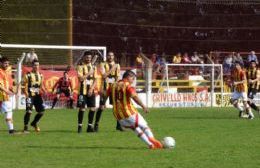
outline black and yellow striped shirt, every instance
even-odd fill
[[[39,72],[29,72],[24,76],[23,81],[25,88],[26,95],[30,97],[33,96],[34,96],[40,93],[40,90],[42,86],[43,82],[43,75]]]
[[[110,70],[111,72],[103,82],[104,82],[103,85],[104,90],[107,90],[109,86],[110,85],[117,81],[119,79],[120,75],[120,65],[115,63],[116,62],[110,62],[112,63],[105,62],[102,66],[104,72],[102,73],[108,73]],[[112,68],[112,72],[111,70]]]
[[[79,90],[79,94],[82,95],[87,95],[88,91],[90,88],[94,83],[96,79],[97,74],[96,67],[94,66],[91,63],[87,64],[80,65],[77,67],[77,71],[79,79],[79,85],[80,83]],[[90,72],[92,71],[94,72],[85,79],[84,80],[80,80],[80,78],[85,76]]]
[[[247,79],[250,80],[248,79],[255,80],[257,78],[257,74],[258,70],[257,68],[248,68],[247,73]],[[248,81],[248,88],[251,89],[255,89],[259,90],[260,88],[260,81],[256,81],[258,82],[250,83]]]

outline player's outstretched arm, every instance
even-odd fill
[[[149,112],[147,108],[142,102],[137,95],[136,95],[132,97],[135,102],[140,106],[141,106],[144,112],[147,113]]]

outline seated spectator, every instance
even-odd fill
[[[194,53],[191,57],[191,63],[196,64],[203,64],[203,61],[202,61],[197,53],[198,52],[194,52]]]
[[[257,55],[256,57],[254,50],[253,52],[252,50],[248,56],[247,61],[248,66],[251,62],[251,61],[255,61],[258,65],[258,60]]]
[[[230,73],[232,68],[233,59],[232,54],[230,54],[224,59],[223,64],[224,73]]]
[[[174,56],[173,57],[172,63],[177,64],[181,63],[182,60],[181,53],[179,52]]]
[[[239,62],[240,64],[240,65],[244,66],[244,61],[240,54],[241,53],[236,53],[235,55],[234,53],[233,62]]]
[[[184,53],[182,61],[184,64],[188,64],[192,63],[188,55],[188,53]]]
[[[144,61],[141,55],[142,54],[138,54],[136,58],[136,64],[138,68],[143,68],[144,66]]]

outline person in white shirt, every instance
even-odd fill
[[[27,63],[31,63],[35,60],[38,60],[38,58],[37,54],[36,54],[34,49],[31,49],[29,53],[28,52],[26,56],[25,60],[26,58],[25,62]]]

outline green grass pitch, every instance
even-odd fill
[[[40,123],[41,133],[36,133],[31,129],[31,134],[10,136],[7,131],[3,115],[1,115],[0,134],[0,168],[51,168],[74,168],[85,167],[92,168],[101,167],[126,168],[130,167],[143,168],[251,168],[255,168],[260,166],[260,120],[257,114],[254,120],[238,119],[238,112],[233,108],[161,108],[159,109],[151,109],[149,114],[143,114],[157,138],[161,139],[166,136],[171,136],[175,138],[176,142],[176,148],[172,149],[156,150],[149,150],[146,146],[132,131],[120,132],[115,131],[115,120],[110,109],[104,112],[101,120],[99,133],[85,133],[77,134],[77,110],[47,110]],[[24,111],[14,111],[15,128],[22,131],[23,125],[23,117]],[[84,123],[87,123],[87,113],[85,113]]]

